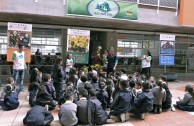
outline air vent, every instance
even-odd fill
[[[173,8],[177,8],[177,4],[178,0],[160,0],[160,6]]]
[[[158,5],[158,0],[139,0],[139,4],[151,5],[156,6]]]

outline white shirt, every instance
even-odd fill
[[[142,68],[146,68],[151,66],[150,60],[151,62],[151,56],[149,56],[147,57],[146,58],[142,60]]]
[[[25,69],[25,55],[23,51],[22,52],[14,51],[13,58],[15,61],[15,66],[13,66],[13,69],[21,70]]]
[[[66,66],[65,72],[69,72],[71,68],[72,68],[74,63],[73,59],[67,59],[66,61],[66,65],[70,65],[68,66]]]

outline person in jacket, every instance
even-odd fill
[[[5,91],[6,93],[4,97],[4,100],[2,101],[0,101],[0,106],[1,106],[3,110],[7,111],[16,109],[16,107],[17,109],[19,105],[18,96],[19,92],[15,92],[13,89],[12,85],[8,84],[7,83]]]
[[[110,72],[113,72],[113,74],[116,69],[116,68],[118,61],[117,56],[118,55],[114,54],[114,49],[115,48],[111,47],[110,46],[109,53],[107,56],[107,62],[108,60],[107,69],[107,74],[108,76]]]
[[[136,99],[135,100],[135,108],[130,112],[134,113],[133,117],[137,118],[144,119],[144,113],[145,113],[149,112],[153,110],[153,103],[154,97],[151,91],[150,90],[150,86],[149,82],[146,81],[142,83],[142,93],[140,93],[138,98]]]
[[[162,101],[163,103],[166,99],[166,92],[164,88],[163,87],[163,82],[162,81],[158,81],[157,84],[157,86],[152,89],[151,92],[152,92],[154,97],[153,106],[153,112],[156,113],[160,114],[162,111]]]
[[[56,97],[55,93],[55,89],[51,81],[51,75],[49,74],[43,74],[42,79],[42,83],[41,83],[37,94],[36,101],[36,105],[39,105],[45,107],[43,106],[48,105],[49,109],[49,110],[53,110],[56,106],[56,104],[54,100]]]
[[[68,82],[72,82],[75,89],[76,87],[77,89],[77,84],[78,78],[76,74],[76,68],[72,67],[69,72],[69,74],[66,78],[66,85]]]
[[[106,87],[104,82],[101,82],[99,85],[100,91],[96,94],[98,95],[96,95],[98,100],[102,103],[102,107],[105,111],[108,107],[108,94],[105,89],[105,87]]]
[[[182,100],[179,96],[178,99],[179,97],[179,101],[176,102],[178,108],[184,111],[194,111],[194,96],[193,87],[191,85],[187,85],[185,88],[186,94],[185,94],[183,99]]]
[[[94,89],[98,92],[100,90],[99,85],[97,81],[98,81],[98,77],[96,76],[92,76],[92,80],[91,84],[93,88]]]
[[[7,84],[3,86],[1,94],[0,98],[1,96],[1,99],[3,99],[6,93],[6,89],[7,85],[11,85],[13,88],[13,90],[15,90],[14,83],[14,78],[12,77],[8,77],[7,80]]]
[[[46,108],[41,106],[36,105],[32,107],[27,113],[23,120],[23,124],[29,126],[47,126],[51,124],[51,123],[54,119],[54,118],[51,113],[50,111],[46,110]]]
[[[84,73],[83,76],[82,74],[80,78],[81,82],[77,83],[77,87],[78,93],[81,89],[85,89],[84,88],[85,83],[87,83],[87,77]]]
[[[166,83],[164,81],[163,84],[164,82],[163,87],[166,91],[166,99],[163,103],[162,101],[162,110],[165,111],[167,110],[176,111],[173,105],[172,104],[172,95]]]
[[[102,125],[106,123],[108,118],[108,114],[104,110],[102,107],[101,102],[97,99],[96,95],[96,91],[95,89],[91,89],[89,90],[89,94],[88,109],[88,114],[91,115],[87,117],[91,117],[89,119],[90,122],[88,123],[91,125]]]
[[[80,89],[79,96],[79,101],[77,103],[77,116],[79,120],[79,124],[84,125],[89,125],[88,110],[88,99],[87,101],[88,95],[88,91],[86,89],[82,89],[81,91]]]
[[[78,119],[76,115],[77,113],[77,106],[74,102],[73,104],[73,93],[71,92],[66,92],[64,96],[64,98],[66,102],[63,104],[62,104],[58,114],[60,122],[63,126],[69,126],[76,125],[78,123]]]
[[[62,93],[63,82],[65,75],[62,65],[62,58],[57,56],[55,60],[55,62],[53,68],[53,74],[52,76],[53,80],[53,84],[55,88],[56,92],[56,98],[58,101],[60,94],[61,91]]]
[[[34,101],[38,92],[38,89],[41,82],[41,74],[37,68],[33,68],[32,72],[31,73],[30,79],[30,83],[28,87],[29,97],[29,103],[31,107],[35,105]]]
[[[110,114],[110,118],[111,118],[116,121],[119,121],[118,117],[123,122],[129,120],[129,115],[128,113],[131,109],[132,94],[131,91],[127,90],[128,86],[128,81],[126,80],[121,80],[119,83],[119,89],[121,89],[117,92],[113,101],[111,104],[110,108],[111,110]]]

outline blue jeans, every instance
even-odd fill
[[[24,69],[19,70],[15,70],[14,68],[13,72],[14,84],[15,87],[18,79],[19,79],[19,90],[22,91],[23,89],[23,83],[25,71]]]

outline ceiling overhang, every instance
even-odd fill
[[[141,23],[140,23],[137,21],[120,20],[114,19],[104,19],[88,17],[78,16],[67,16],[61,17],[53,16],[37,15],[33,14],[13,13],[2,13],[1,11],[0,16],[0,22],[14,22],[23,23],[40,24],[58,26],[77,27],[96,28],[111,30],[122,30],[129,31],[133,30],[138,31],[159,32],[175,33],[184,34],[194,34],[194,27],[186,26],[167,26],[155,24]]]

